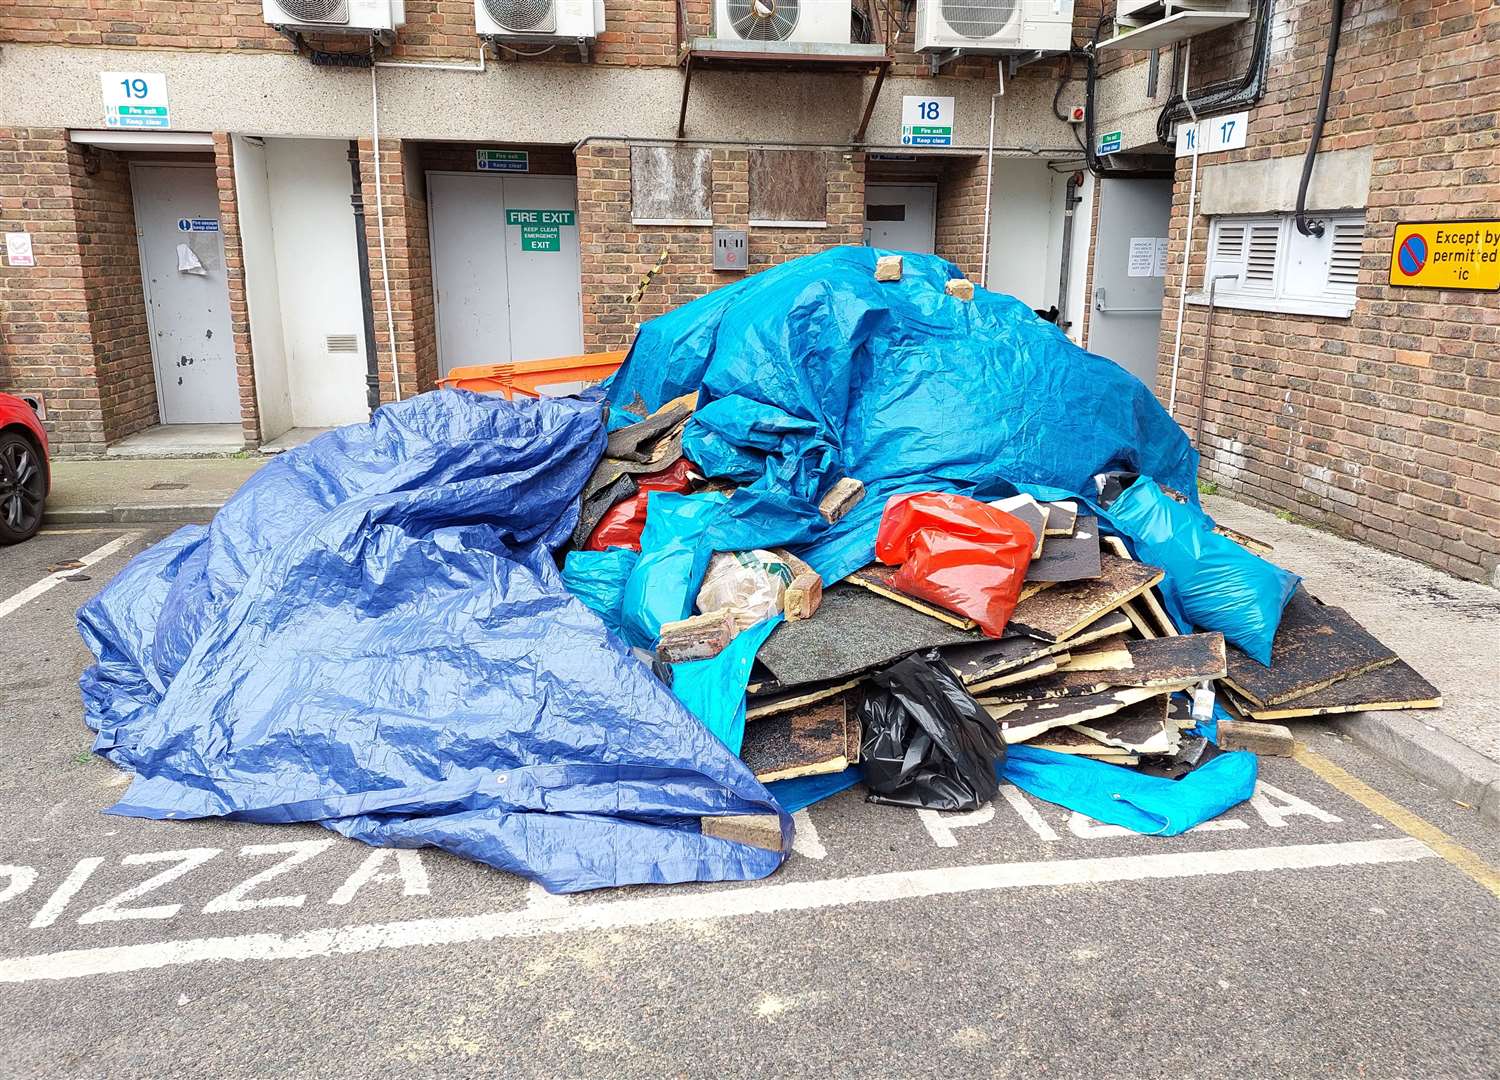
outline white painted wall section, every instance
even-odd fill
[[[1046,308],[1056,300],[1058,268],[1057,254],[1060,250],[1060,216],[1054,213],[1053,174],[1042,160],[995,158],[991,218],[991,247],[986,279],[989,290],[1006,293],[1034,308]]]
[[[260,141],[233,135],[232,141],[237,203],[259,414],[263,440],[271,441],[294,426],[283,339],[281,306],[265,145]]]

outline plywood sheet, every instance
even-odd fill
[[[746,724],[740,757],[761,782],[841,771],[848,767],[848,735],[846,728],[849,705],[847,696],[842,696]]]
[[[1005,743],[1026,742],[1043,732],[1061,726],[1078,723],[1110,715],[1138,702],[1169,693],[1167,689],[1145,688],[1122,688],[1083,697],[1050,699],[1042,701],[1018,702],[995,702],[983,697],[978,699],[996,721]]]
[[[1443,699],[1438,689],[1407,664],[1399,660],[1333,683],[1328,686],[1268,707],[1260,707],[1247,702],[1240,702],[1240,712],[1255,720],[1268,721],[1367,711],[1384,711],[1441,707]]]
[[[975,622],[962,615],[915,596],[895,586],[891,581],[900,568],[873,563],[850,575],[847,581],[928,616],[962,629],[972,629],[976,626]]]
[[[1091,517],[1079,517],[1075,532],[1070,536],[1048,538],[1040,558],[1034,559],[1028,568],[1026,578],[1027,582],[1067,582],[1098,578],[1101,574],[1099,538],[1096,519]]]
[[[1159,569],[1104,553],[1101,557],[1101,575],[1098,579],[1057,584],[1018,604],[1009,623],[1009,628],[1027,636],[1046,641],[1060,641],[1078,632],[1161,580],[1163,574]]]
[[[1263,708],[1286,702],[1355,675],[1396,662],[1397,657],[1344,610],[1321,602],[1300,587],[1284,610],[1273,645],[1270,668],[1261,665],[1234,646],[1229,648],[1226,682],[1249,704]]]
[[[790,689],[798,684],[836,680],[860,673],[921,649],[985,640],[978,631],[962,630],[922,614],[862,588],[844,582],[825,588],[822,604],[814,618],[782,623],[772,632],[756,657],[783,689]]]

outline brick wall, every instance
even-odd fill
[[[135,227],[128,158],[124,155],[69,145],[70,165],[74,190],[74,206],[101,403],[105,441],[114,441],[159,422],[154,370]]]
[[[981,277],[981,257],[983,240],[986,167],[983,157],[950,159],[939,182],[936,216],[935,252],[955,263],[971,279],[978,283]]]
[[[580,149],[577,160],[585,345],[587,351],[622,349],[630,345],[638,324],[745,276],[741,273],[712,270],[712,226],[636,226],[631,223],[630,149],[626,145],[594,142]],[[828,200],[826,228],[755,227],[750,230],[750,273],[833,245],[862,243],[864,210],[864,156],[859,153],[827,151]],[[748,152],[740,149],[712,149],[713,225],[746,227],[749,215]],[[636,300],[633,293],[664,251],[669,258]]]
[[[1354,0],[1347,9],[1323,149],[1373,147],[1374,159],[1358,299],[1352,318],[1336,319],[1222,310],[1216,313],[1205,416],[1204,473],[1231,493],[1462,575],[1500,583],[1500,306],[1494,293],[1391,288],[1385,282],[1395,226],[1399,221],[1500,218],[1497,117],[1500,113],[1500,11],[1483,0],[1454,0],[1437,6]],[[1316,99],[1330,7],[1327,0],[1292,7],[1263,100],[1251,113],[1249,146],[1213,161],[1301,155],[1306,145]],[[1196,388],[1203,360],[1204,311],[1190,305],[1183,340],[1178,417],[1190,431],[1197,417]],[[1186,222],[1188,158],[1178,162],[1165,307],[1175,313]],[[1196,224],[1190,288],[1200,287],[1208,218]],[[1163,329],[1160,393],[1165,396],[1174,337],[1172,319]]]
[[[233,341],[243,437],[247,445],[258,445],[261,435],[245,283],[245,266],[240,238],[237,197],[235,187],[232,143],[227,133],[217,132],[213,134],[215,175],[223,243],[231,332]]]

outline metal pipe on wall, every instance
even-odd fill
[[[1083,200],[1076,193],[1082,180],[1082,173],[1075,172],[1066,179],[1063,226],[1061,245],[1060,270],[1056,325],[1066,333],[1072,323],[1067,319],[1071,269],[1071,254],[1075,216],[1075,209]]]
[[[357,140],[350,139],[347,153],[351,174],[351,204],[354,216],[356,245],[364,334],[364,348],[366,363],[367,402],[372,415],[380,403],[380,388],[373,302],[369,266],[369,257],[358,144]]]

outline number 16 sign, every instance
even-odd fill
[[[101,72],[100,76],[105,114],[105,126],[111,128],[170,128],[170,121],[166,76],[160,73],[119,72]]]

